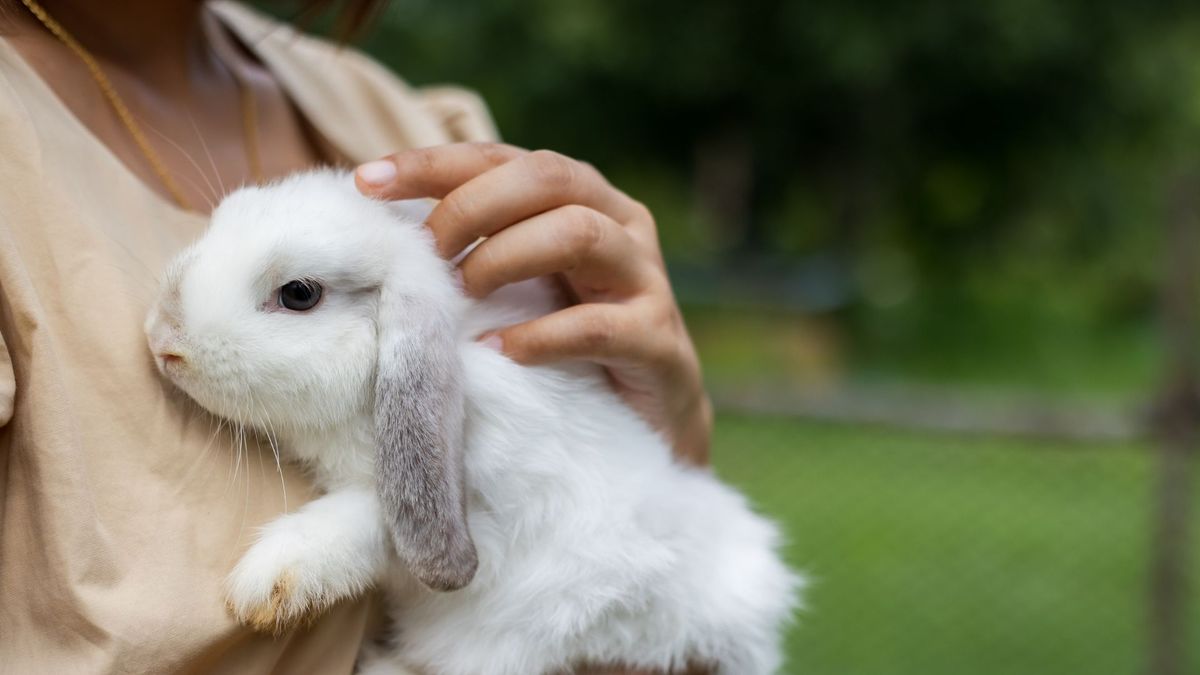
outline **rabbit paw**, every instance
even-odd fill
[[[268,537],[255,544],[239,562],[229,579],[227,605],[232,614],[242,623],[257,631],[279,635],[299,625],[310,623],[330,605],[316,568],[320,566],[307,559],[304,543],[288,537]]]

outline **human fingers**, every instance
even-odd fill
[[[529,365],[572,360],[585,360],[606,364],[637,363],[641,369],[665,367],[674,362],[677,341],[666,331],[656,330],[655,321],[647,319],[656,312],[630,303],[601,303],[593,302],[571,306],[542,317],[495,331],[488,336],[492,345],[517,362]]]
[[[389,200],[430,197],[440,199],[461,185],[483,173],[528,153],[522,149],[502,143],[456,143],[399,152],[359,166],[354,173],[358,190],[369,196]]]
[[[549,151],[538,151],[522,155],[478,175],[446,194],[426,220],[437,241],[440,254],[449,260],[479,238],[493,235],[506,227],[541,213],[570,204],[577,204],[603,213],[621,224],[639,212],[634,201],[610,185],[599,172],[589,165]]]
[[[564,273],[581,300],[585,302],[634,291],[647,284],[654,268],[640,252],[632,238],[611,218],[590,208],[572,204],[539,214],[501,230],[472,249],[459,265],[465,291],[475,297],[484,297],[502,286],[524,280],[559,273]]]

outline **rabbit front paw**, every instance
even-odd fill
[[[227,607],[239,621],[257,631],[279,635],[299,625],[309,623],[322,613],[333,601],[325,591],[318,571],[322,566],[311,558],[312,552],[304,541],[283,533],[273,533],[255,544],[241,559],[228,580]]]

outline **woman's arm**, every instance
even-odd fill
[[[358,188],[368,195],[391,199],[430,197],[441,199],[427,220],[444,258],[451,259],[480,237],[488,238],[463,259],[459,266],[466,292],[481,298],[505,284],[551,274],[561,274],[580,303],[541,318],[498,331],[487,338],[512,359],[530,364],[572,359],[593,360],[606,366],[618,392],[650,423],[670,438],[678,455],[700,465],[708,462],[712,409],[703,387],[698,359],[670,287],[658,241],[655,221],[646,207],[614,187],[591,165],[548,151],[531,152],[503,144],[468,144],[464,143],[407,151],[358,167]]]

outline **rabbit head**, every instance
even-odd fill
[[[146,320],[146,333],[158,370],[202,406],[218,415],[252,427],[278,431],[285,439],[373,420],[378,490],[399,557],[419,580],[433,589],[452,590],[468,584],[477,566],[476,552],[466,527],[462,453],[463,398],[456,326],[465,303],[412,205],[385,204],[359,195],[349,173],[325,171],[297,175],[270,186],[244,188],[228,196],[213,213],[209,231],[169,266],[160,297]]]

